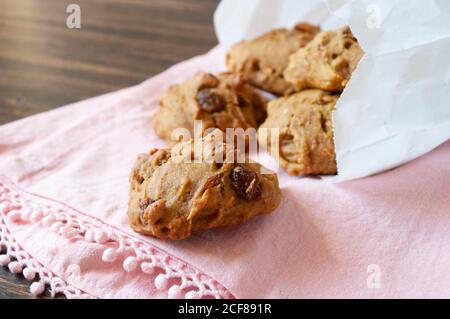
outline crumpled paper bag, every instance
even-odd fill
[[[277,27],[292,27],[297,21],[306,21],[322,25],[322,29],[331,29],[347,23],[359,41],[365,54],[342,95],[333,114],[338,175],[330,180],[341,181],[364,177],[390,169],[412,160],[432,150],[450,138],[450,2],[446,0],[409,0],[362,0],[358,1],[344,0],[248,0],[244,1],[222,0],[215,14],[215,26],[220,43],[226,48],[240,40],[252,38]]]

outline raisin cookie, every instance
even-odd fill
[[[230,225],[238,224],[256,216],[269,213],[276,209],[280,202],[281,195],[276,174],[263,170],[261,164],[237,161],[236,150],[229,144],[214,141],[214,133],[196,142],[192,141],[177,144],[170,150],[153,150],[148,154],[139,156],[130,177],[131,185],[128,214],[132,228],[139,233],[165,239],[179,240],[187,238],[195,231]],[[194,149],[204,149],[199,161]],[[223,160],[217,160],[217,154],[221,154]]]
[[[320,33],[307,45],[291,56],[289,60],[289,64],[284,73],[285,79],[292,84],[296,91],[299,91],[306,88],[314,88],[336,92],[342,92],[363,55],[363,52],[358,43],[356,38],[352,35],[350,28],[347,26],[335,31],[325,31]]]
[[[339,96],[322,90],[310,89],[285,97],[270,102],[268,106],[268,117],[265,123],[259,129],[261,133],[263,129],[267,129],[269,138],[261,143],[265,143],[273,155],[279,159],[281,165],[292,175],[327,175],[336,174],[336,167],[335,152],[333,140],[332,113]],[[276,134],[270,129],[279,129],[278,138],[274,139],[270,134]],[[273,140],[278,140],[278,144],[274,147],[269,143]],[[262,134],[258,135],[261,139]]]
[[[282,95],[291,90],[291,86],[284,78],[283,73],[288,64],[289,56],[310,42],[320,30],[319,27],[305,23],[299,23],[293,30],[283,29],[277,29],[263,35],[253,40],[244,41],[235,45],[228,53],[226,58],[228,67],[232,72],[243,74],[245,79],[251,84],[266,91],[279,95]]]
[[[265,120],[267,100],[254,89],[244,82],[241,76],[228,73],[224,73],[217,76],[207,73],[201,73],[185,83],[170,87],[163,95],[159,102],[160,108],[153,117],[153,127],[159,136],[169,142],[179,142],[179,139],[174,141],[172,134],[175,129],[184,128],[189,130],[192,138],[194,131],[194,120],[202,121],[202,133],[211,128],[217,128],[224,131],[228,128],[256,128]]]

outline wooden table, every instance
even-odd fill
[[[0,0],[0,124],[2,124],[67,104],[136,84],[164,70],[175,63],[205,52],[217,43],[213,28],[213,13],[219,1],[215,0]],[[0,298],[32,298],[28,292],[29,284],[24,278],[11,274],[4,268],[0,268]],[[81,29],[69,29],[66,24],[67,17],[66,8],[71,3],[77,3],[81,9]]]

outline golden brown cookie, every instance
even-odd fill
[[[241,76],[228,73],[224,73],[217,76],[207,73],[201,73],[185,83],[170,87],[163,95],[159,102],[160,108],[152,118],[153,127],[158,135],[167,141],[172,142],[171,135],[176,128],[185,128],[189,130],[192,138],[194,133],[194,120],[202,121],[203,132],[211,128],[218,128],[224,132],[227,128],[257,128],[266,118],[266,100],[250,86],[244,82]]]
[[[291,85],[285,81],[283,73],[288,63],[289,56],[310,42],[320,30],[319,27],[305,23],[299,23],[293,30],[283,29],[277,29],[263,35],[253,40],[244,41],[235,45],[228,53],[226,58],[228,67],[232,72],[243,74],[245,80],[256,87],[278,95],[282,95],[286,92],[291,90]]]
[[[256,216],[269,213],[276,209],[279,204],[281,195],[276,174],[263,171],[260,164],[247,162],[243,163],[232,157],[236,155],[236,150],[229,144],[217,142],[213,133],[198,142],[191,141],[175,145],[171,150],[154,150],[147,154],[140,155],[132,171],[130,179],[131,185],[128,214],[132,228],[139,233],[165,239],[183,239],[188,237],[195,231],[230,225],[239,224]],[[202,155],[198,156],[194,149],[203,149]],[[217,155],[221,154],[225,161],[218,160]]]
[[[266,144],[273,155],[278,156],[281,165],[292,175],[325,175],[336,174],[336,164],[333,138],[332,113],[339,96],[328,92],[315,90],[306,90],[287,97],[280,98],[269,103],[268,108],[268,117],[265,123],[261,124],[260,131],[267,128],[269,137],[273,128],[279,129],[278,144],[278,149],[270,144],[270,139],[261,142]]]
[[[293,85],[296,92],[306,88],[314,88],[337,92],[342,92],[363,55],[363,52],[358,43],[356,38],[352,35],[350,28],[347,26],[335,31],[325,31],[320,33],[307,45],[291,56],[289,60],[289,64],[284,73],[286,80]]]

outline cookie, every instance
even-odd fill
[[[212,128],[217,128],[224,131],[228,128],[257,128],[266,118],[266,99],[244,81],[241,76],[228,73],[224,73],[217,76],[207,73],[202,73],[184,83],[170,87],[163,95],[159,102],[160,107],[152,119],[153,128],[160,137],[173,144],[179,140],[173,141],[172,134],[176,128],[184,128],[188,130],[193,138],[194,130],[194,120],[202,121],[202,132]]]
[[[289,64],[284,73],[285,78],[294,88],[296,92],[306,88],[315,88],[335,92],[342,92],[363,55],[364,54],[358,43],[356,38],[352,35],[350,28],[347,26],[335,31],[325,31],[320,33],[307,45],[291,56],[289,60]]]
[[[244,79],[254,86],[277,95],[282,95],[286,92],[291,90],[291,86],[284,78],[283,73],[288,64],[289,56],[310,42],[320,30],[319,27],[305,23],[300,23],[293,30],[285,29],[277,29],[263,35],[253,40],[244,41],[233,46],[227,54],[226,59],[229,70],[235,73],[243,73]]]
[[[267,214],[276,209],[280,202],[281,194],[276,173],[269,173],[259,164],[246,161],[238,161],[237,151],[232,145],[216,140],[216,134],[212,133],[201,140],[179,143],[171,149],[155,150],[139,156],[131,173],[128,216],[132,228],[139,233],[163,239],[181,240],[189,237],[193,232],[213,228],[238,224],[260,215]],[[200,157],[194,150],[203,150]],[[224,160],[217,160],[219,155]]]
[[[310,89],[285,97],[270,102],[268,106],[268,118],[260,127],[260,134],[263,129],[267,130],[269,138],[263,141],[260,138],[260,143],[266,143],[272,154],[278,157],[281,166],[285,168],[290,175],[327,175],[336,174],[336,167],[335,152],[333,140],[332,113],[339,96],[322,90]],[[274,147],[270,144],[272,131],[279,128],[278,145]]]

